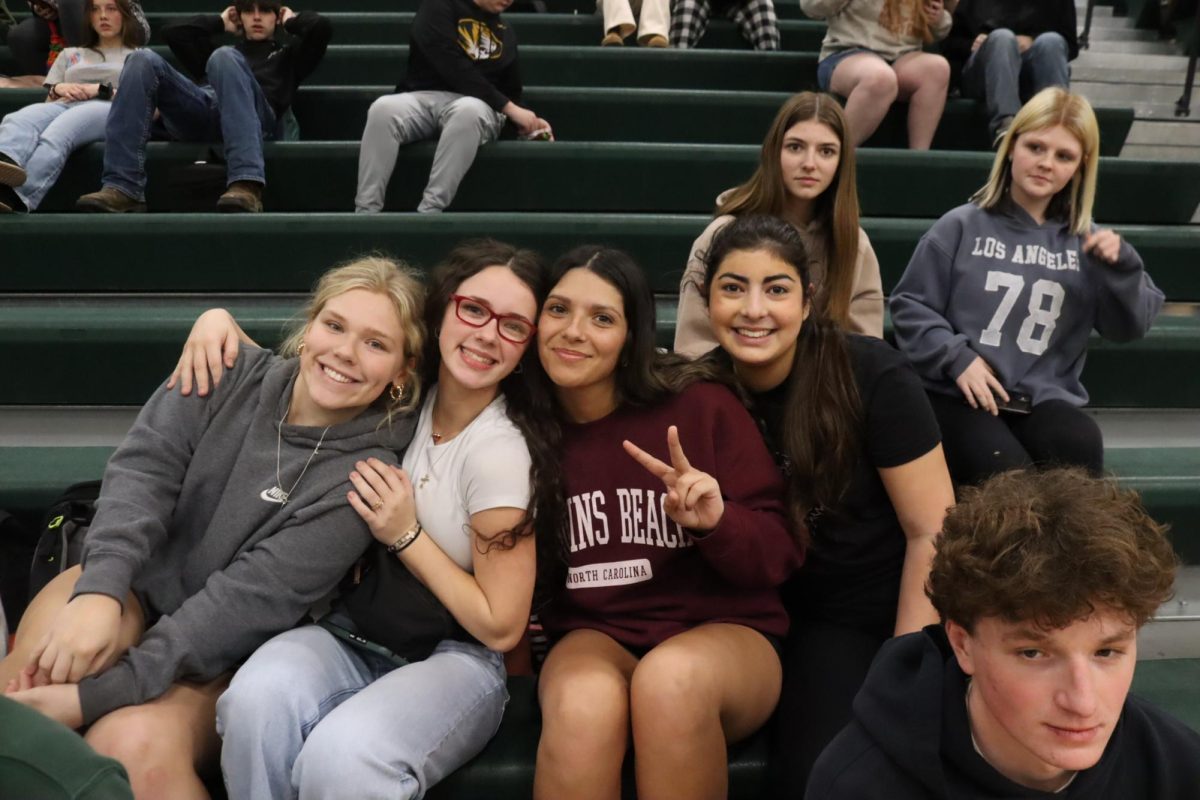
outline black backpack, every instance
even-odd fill
[[[101,481],[95,480],[73,484],[49,507],[40,530],[30,570],[29,595],[30,600],[55,577],[70,567],[80,563],[84,538],[95,514],[95,502],[99,494]]]

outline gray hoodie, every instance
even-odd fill
[[[1066,222],[1054,218],[1039,226],[1023,209],[1008,201],[990,212],[968,203],[948,212],[922,237],[889,302],[898,347],[908,356],[928,389],[946,394],[959,394],[954,381],[978,355],[993,368],[1005,389],[1030,395],[1034,404],[1057,398],[1082,407],[1089,397],[1080,380],[1092,329],[1108,340],[1123,342],[1140,338],[1149,330],[1165,299],[1146,272],[1139,254],[1123,239],[1116,264],[1107,264],[1082,251],[1083,237],[1071,233]]]
[[[295,359],[281,359],[268,351],[243,347],[235,366],[207,399],[161,388],[147,401],[128,435],[108,463],[94,521],[84,546],[83,571],[74,593],[101,593],[122,601],[132,589],[145,606],[148,628],[141,641],[110,668],[79,683],[85,724],[123,706],[145,702],[161,695],[179,678],[207,681],[226,671],[271,636],[297,623],[312,604],[330,591],[372,540],[368,529],[348,503],[349,474],[356,460],[373,456],[392,464],[411,437],[414,422],[410,415],[381,426],[382,412],[371,409],[350,422],[330,427],[302,478],[293,488],[324,429],[282,424],[298,366]],[[285,506],[263,496],[276,482],[277,451],[283,488],[292,492]]]

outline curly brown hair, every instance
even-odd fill
[[[1178,560],[1162,526],[1147,514],[1136,491],[1120,489],[1112,479],[1096,479],[1079,469],[1027,470],[1006,472],[964,492],[961,501],[947,513],[925,592],[941,616],[970,630],[981,617],[999,617],[1010,622],[1032,622],[1050,631],[1088,617],[1100,606],[1124,615],[1138,628],[1170,597]]]

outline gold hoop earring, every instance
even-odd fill
[[[389,394],[390,399],[394,402],[399,402],[403,396],[405,385],[406,384],[403,383],[399,384],[392,384]]]
[[[297,350],[297,354],[302,354],[304,350],[305,344],[306,343],[302,342],[298,345]]]

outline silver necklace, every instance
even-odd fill
[[[298,477],[293,483],[290,489],[285,492],[282,488],[282,481],[280,475],[280,462],[282,431],[282,426],[290,410],[290,403],[279,423],[277,430],[277,447],[276,482],[275,486],[263,492],[263,499],[280,503],[282,507],[287,503],[290,496],[306,472],[313,459],[317,454],[330,426],[325,426],[316,446],[308,458]]]

